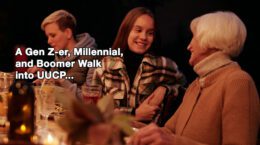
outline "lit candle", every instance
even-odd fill
[[[20,127],[20,129],[22,132],[26,132],[26,127],[23,123]]]
[[[17,128],[15,132],[18,134],[26,134],[30,133],[30,128],[26,127],[26,125],[25,124],[21,124],[21,125],[18,129]]]
[[[44,139],[43,144],[46,145],[59,145],[59,143],[58,139],[51,134],[50,133],[46,136],[48,137]]]

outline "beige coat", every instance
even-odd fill
[[[254,83],[251,77],[246,72],[242,71],[237,63],[232,62],[208,73],[203,83],[198,78],[188,87],[182,104],[174,115],[165,125],[166,130],[173,132],[174,144],[179,145],[199,145],[203,144],[216,145],[256,145],[257,132],[259,128],[260,118],[260,112],[259,97]]]

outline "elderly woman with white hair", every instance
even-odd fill
[[[136,145],[146,145],[150,144],[157,145],[200,145],[204,144],[213,145],[224,145],[231,144],[252,145],[256,144],[260,118],[260,112],[259,97],[253,80],[250,75],[241,69],[238,63],[231,59],[238,56],[242,50],[247,34],[245,24],[232,12],[225,12],[220,11],[209,13],[196,18],[192,20],[190,27],[193,34],[193,37],[187,49],[191,52],[189,62],[198,76],[189,86],[186,92],[182,103],[174,115],[168,121],[162,129],[153,124],[151,124],[139,130],[132,138],[130,143]]]

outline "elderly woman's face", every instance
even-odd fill
[[[193,36],[193,37],[190,43],[187,48],[191,53],[190,59],[189,60],[189,64],[192,66],[194,66],[199,62],[208,56],[217,51],[213,49],[205,49],[201,47],[200,46],[198,41],[196,37]]]
[[[153,18],[148,15],[140,15],[142,16],[138,17],[133,26],[131,31],[130,32],[128,38],[128,45],[130,50],[135,53],[139,54],[143,54],[150,48],[152,43],[154,39],[154,22]]]
[[[71,38],[70,34],[65,30],[66,31],[61,31],[59,27],[56,23],[49,23],[51,24],[47,24],[44,28],[45,34],[47,36],[48,40],[48,44],[52,47],[53,47],[55,51],[61,50],[62,49],[66,49],[69,42],[69,38]]]

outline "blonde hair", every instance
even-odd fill
[[[237,57],[241,52],[246,39],[247,32],[244,24],[237,15],[232,12],[216,11],[218,12],[209,13],[196,18],[191,21],[190,27],[194,36],[199,42],[199,44],[202,48],[207,49],[217,49],[230,56],[231,57]]]
[[[44,31],[45,26],[51,23],[57,23],[57,24],[62,31],[66,29],[66,28],[70,28],[72,31],[74,35],[75,31],[76,25],[76,20],[74,16],[72,14],[65,10],[58,10],[54,12],[49,15],[42,21],[41,25],[41,29]]]

